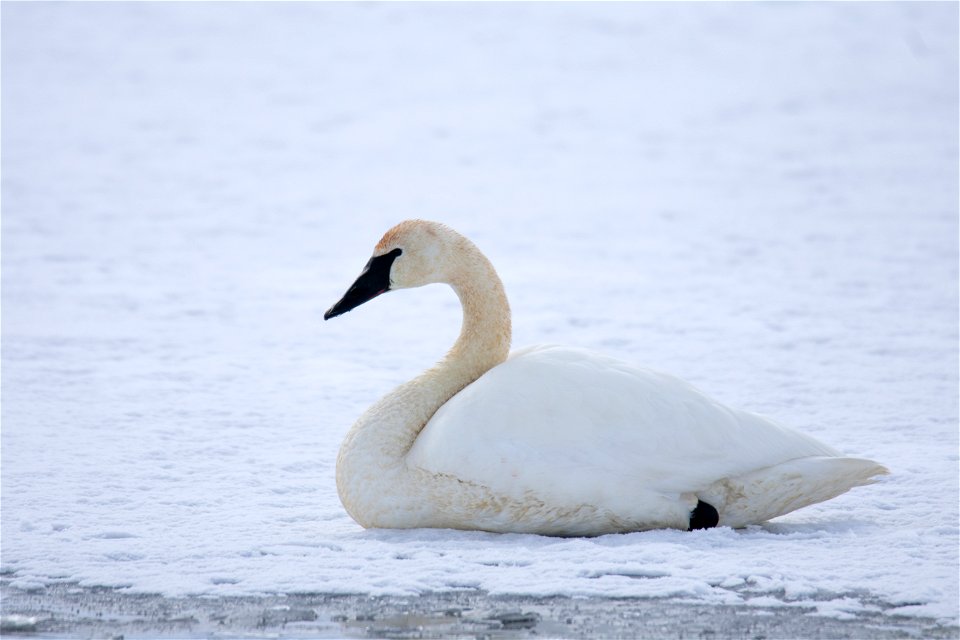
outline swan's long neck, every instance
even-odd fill
[[[437,410],[453,396],[491,368],[504,361],[509,353],[511,334],[510,311],[503,285],[487,258],[471,243],[459,248],[457,264],[447,281],[459,297],[464,312],[460,335],[452,348],[439,363],[413,380],[402,385],[375,404],[355,423],[341,446],[337,464],[337,484],[341,500],[352,517],[365,527],[400,527],[417,510],[426,506],[417,502],[418,491],[404,459],[420,432]]]
[[[421,376],[423,383],[434,386],[437,391],[436,404],[431,414],[461,389],[507,358],[511,339],[510,309],[502,283],[489,261],[478,250],[462,274],[454,275],[450,283],[461,302],[463,313],[463,320],[459,337],[449,352],[438,365]]]

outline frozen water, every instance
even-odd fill
[[[275,4],[3,3],[2,567],[20,587],[68,580],[176,595],[299,592],[398,594],[472,588],[498,593],[676,597],[706,602],[818,603],[821,613],[842,617],[884,601],[888,613],[958,618],[958,73],[956,3],[678,4]],[[580,540],[446,531],[364,531],[349,519],[337,500],[333,475],[337,447],[352,422],[370,403],[439,358],[460,328],[456,298],[441,286],[391,294],[327,324],[320,316],[355,277],[382,231],[407,216],[443,220],[474,239],[498,267],[512,301],[516,347],[543,341],[583,346],[684,377],[727,404],[774,416],[852,454],[882,461],[893,473],[881,483],[747,530],[661,531]]]

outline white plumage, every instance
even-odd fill
[[[497,274],[472,243],[441,224],[410,220],[389,231],[378,246],[369,268],[327,316],[339,315],[387,289],[445,281],[453,286],[464,305],[464,326],[457,344],[438,366],[384,398],[360,418],[345,441],[338,462],[338,488],[347,510],[364,526],[405,527],[434,526],[571,535],[586,535],[664,527],[688,528],[693,509],[702,501],[717,510],[720,525],[745,526],[833,497],[887,471],[874,461],[845,457],[817,440],[757,415],[725,407],[676,377],[632,366],[586,350],[552,346],[530,347],[506,356],[510,336],[509,309]]]

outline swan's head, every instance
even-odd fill
[[[457,266],[457,248],[460,243],[468,241],[450,228],[440,223],[418,220],[408,220],[397,225],[388,231],[376,246],[373,255],[359,276],[340,300],[324,313],[325,320],[336,317],[390,290],[423,286],[427,284],[451,281],[451,270]]]

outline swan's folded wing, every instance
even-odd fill
[[[517,353],[470,385],[441,407],[422,431],[407,457],[410,465],[485,485],[498,494],[521,498],[532,494],[555,505],[601,504],[615,511],[628,510],[646,495],[668,495],[699,490],[724,477],[739,475],[788,460],[810,456],[836,456],[837,452],[811,438],[759,416],[727,409],[680,379],[629,365],[588,351],[557,347],[534,347]]]

